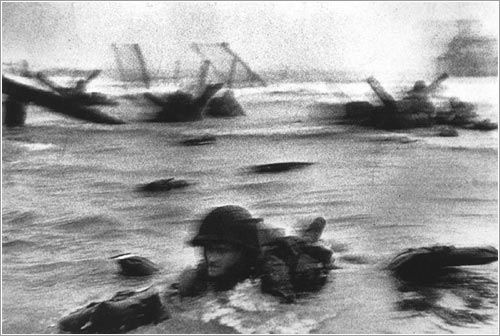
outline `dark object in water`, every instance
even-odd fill
[[[296,236],[280,237],[271,241],[263,246],[261,285],[262,291],[281,297],[284,301],[289,303],[294,302],[296,296],[298,292],[309,292],[319,290],[326,282],[329,273],[333,265],[332,254],[332,250],[319,243],[319,238],[324,228],[326,223],[323,218],[319,217],[313,221],[300,237]]]
[[[132,330],[140,326],[152,323],[158,323],[171,317],[166,307],[162,303],[159,294],[154,288],[150,287],[143,290],[137,291],[133,291],[127,290],[116,293],[111,299],[100,302],[93,302],[86,306],[77,310],[62,318],[59,322],[59,329],[63,332],[92,334],[123,333]]]
[[[448,74],[442,74],[428,86],[423,83],[416,82],[414,89],[408,92],[408,95],[402,99],[396,100],[388,93],[384,89],[376,79],[372,78],[366,79],[370,86],[379,98],[383,105],[379,107],[368,102],[360,101],[350,102],[345,105],[345,122],[358,125],[390,130],[395,129],[407,129],[421,127],[429,127],[433,125],[448,125],[458,127],[481,130],[486,130],[497,129],[498,125],[485,120],[478,120],[478,116],[475,112],[476,107],[473,104],[464,102],[456,98],[449,98],[449,107],[437,109],[427,97],[431,93],[439,86],[441,82],[448,78]]]
[[[126,253],[111,257],[111,259],[115,259],[118,263],[120,267],[121,273],[128,276],[146,276],[151,275],[159,271],[159,269],[154,263],[149,260],[145,258]]]
[[[186,180],[175,180],[174,178],[170,178],[168,179],[163,179],[159,180],[140,186],[139,189],[141,191],[155,192],[168,191],[172,189],[175,189],[184,188],[190,185]]]
[[[26,118],[26,104],[15,99],[14,97],[8,96],[6,100],[3,104],[3,108],[2,112],[3,116],[3,124],[9,127],[13,127],[24,126]]]
[[[118,106],[118,101],[114,100],[103,94],[98,92],[92,92],[88,93],[71,94],[66,96],[67,97],[74,100],[78,104],[89,106],[97,105],[114,106]]]
[[[181,144],[188,146],[191,146],[206,145],[215,143],[216,139],[214,136],[207,135],[205,136],[204,136],[188,139],[181,142]]]
[[[45,107],[53,111],[70,117],[101,124],[124,124],[124,122],[113,117],[107,115],[96,109],[81,105],[76,101],[72,99],[55,93],[42,90],[19,83],[2,76],[2,93],[7,94],[18,102],[31,103]]]
[[[279,162],[281,163],[276,163],[259,165],[255,165],[250,168],[252,172],[257,173],[276,173],[288,171],[298,169],[304,168],[313,164],[309,162]]]
[[[94,105],[109,105],[113,106],[118,105],[118,102],[109,98],[105,95],[97,92],[86,93],[86,88],[89,82],[98,76],[103,71],[99,70],[94,70],[86,77],[88,78],[78,80],[74,87],[63,87],[56,84],[50,80],[41,72],[36,73],[35,78],[54,92],[62,96],[72,100],[77,104],[89,106]]]
[[[195,102],[193,96],[189,93],[179,91],[168,95],[163,101],[161,98],[156,97],[149,93],[145,93],[145,97],[161,107],[161,109],[151,121],[154,122],[181,122],[201,120],[201,109]]]
[[[438,246],[423,247],[404,251],[393,258],[387,268],[400,276],[407,278],[424,278],[432,275],[444,268],[467,265],[477,265],[490,263],[498,260],[498,250],[493,247],[469,247],[457,248],[453,246],[448,246],[436,245]]]
[[[465,126],[465,128],[475,130],[481,130],[485,131],[498,129],[498,124],[490,121],[489,119],[485,119],[485,120],[476,121],[472,123]]]
[[[207,103],[202,112],[202,115],[217,118],[223,118],[240,116],[244,116],[245,114],[244,110],[234,96],[233,92],[230,90],[221,90],[209,99]]]
[[[224,85],[220,83],[207,85],[201,96],[195,97],[189,93],[180,91],[174,92],[163,98],[158,97],[150,93],[143,94],[145,97],[158,106],[162,108],[150,122],[184,122],[200,120],[202,119],[202,111],[209,99]]]
[[[458,137],[458,132],[455,128],[444,126],[439,128],[437,135],[441,137]]]

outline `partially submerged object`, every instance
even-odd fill
[[[387,268],[395,274],[404,278],[417,279],[433,276],[444,268],[469,265],[478,265],[490,263],[498,260],[498,250],[493,247],[463,247],[459,248],[452,246],[436,245],[438,246],[425,247],[410,249],[403,251],[392,259]]]
[[[94,92],[87,92],[86,89],[87,85],[101,73],[101,70],[93,70],[86,78],[77,80],[75,85],[71,87],[65,87],[58,85],[49,79],[41,72],[36,73],[35,78],[41,83],[52,90],[55,93],[72,100],[77,104],[86,106],[99,105],[109,105],[113,106],[118,105],[117,101],[111,99],[102,93]]]
[[[59,322],[59,328],[61,332],[92,334],[93,333],[97,334],[122,333],[132,330],[140,326],[152,323],[158,323],[171,317],[167,308],[163,305],[158,292],[153,286],[142,290],[134,291],[127,290],[118,292],[109,300],[98,302],[93,302],[84,307],[77,310],[62,318]]]
[[[169,178],[167,179],[163,179],[157,180],[139,187],[139,191],[154,192],[159,192],[168,191],[173,189],[177,189],[184,188],[190,185],[186,180],[177,180],[174,178]]]
[[[206,136],[194,137],[196,138],[191,138],[181,141],[181,144],[187,146],[192,146],[207,145],[215,143],[217,137],[209,135],[204,135]]]
[[[156,96],[150,93],[145,93],[144,96],[157,106],[161,107],[161,110],[157,112],[154,118],[149,121],[154,122],[183,122],[201,120],[202,118],[202,112],[210,98],[221,88],[223,84],[220,83],[207,85],[201,95],[196,97],[190,93],[179,91],[170,94],[164,97]]]
[[[250,166],[250,170],[255,173],[277,173],[284,172],[292,170],[301,169],[309,166],[314,163],[308,162],[281,162],[275,163],[258,165]]]
[[[202,115],[205,116],[217,118],[226,118],[231,117],[244,116],[245,112],[242,107],[239,103],[234,96],[233,91],[226,89],[222,89],[209,99],[202,111]]]
[[[25,104],[32,103],[49,109],[52,111],[74,118],[95,123],[108,124],[122,124],[125,122],[103,113],[97,109],[82,105],[73,99],[51,92],[42,90],[34,87],[19,83],[11,79],[2,76],[2,93],[8,95],[10,100],[17,102],[17,108],[7,109],[4,112],[6,119],[9,114],[16,114],[20,113],[19,104]]]
[[[443,74],[427,86],[421,81],[417,81],[413,89],[409,91],[403,99],[395,100],[381,85],[375,78],[371,77],[366,80],[383,104],[382,106],[374,105],[368,102],[362,101],[349,102],[345,106],[345,118],[347,122],[360,125],[384,129],[405,129],[421,127],[429,127],[433,125],[446,125],[464,128],[482,130],[488,130],[497,129],[498,125],[488,120],[480,120],[475,112],[475,107],[472,103],[463,102],[457,98],[451,98],[445,108],[436,108],[428,98],[428,97],[442,82],[448,78],[448,74]]]
[[[115,259],[120,267],[120,273],[124,275],[131,276],[146,276],[151,275],[159,271],[159,267],[149,260],[143,257],[138,256],[128,253],[112,256],[111,259]]]
[[[25,103],[21,102],[10,96],[9,95],[3,103],[3,109],[2,113],[3,117],[3,123],[8,127],[12,127],[23,126],[25,122],[27,113]]]
[[[458,136],[458,132],[455,128],[447,126],[443,126],[439,128],[437,132],[437,135],[441,137],[456,137]]]

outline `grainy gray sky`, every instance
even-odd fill
[[[113,64],[113,56],[110,46],[113,42],[139,43],[151,67],[173,67],[175,60],[191,57],[192,53],[187,46],[194,41],[218,42],[225,41],[257,70],[287,66],[298,69],[356,70],[373,74],[425,67],[443,48],[442,43],[456,31],[453,19],[478,19],[483,33],[498,38],[499,6],[498,1],[482,2],[301,2],[230,2],[85,2],[2,2],[2,56],[5,61],[27,59],[31,64],[41,66],[54,65],[101,68]]]

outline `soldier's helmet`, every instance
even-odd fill
[[[414,85],[412,91],[421,91],[425,89],[427,87],[425,81],[421,80],[419,80],[414,83]]]
[[[231,205],[214,208],[202,221],[197,234],[189,243],[193,246],[204,246],[211,242],[227,243],[241,247],[257,253],[260,249],[258,235],[258,223],[263,220],[260,218],[253,218],[247,210],[239,206]]]

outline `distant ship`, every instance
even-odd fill
[[[452,76],[461,77],[479,77],[498,76],[498,48],[497,50],[498,41],[494,38],[489,38],[478,34],[474,32],[475,21],[467,20],[457,20],[458,32],[448,44],[445,52],[437,58],[437,69],[438,73],[447,73]]]

